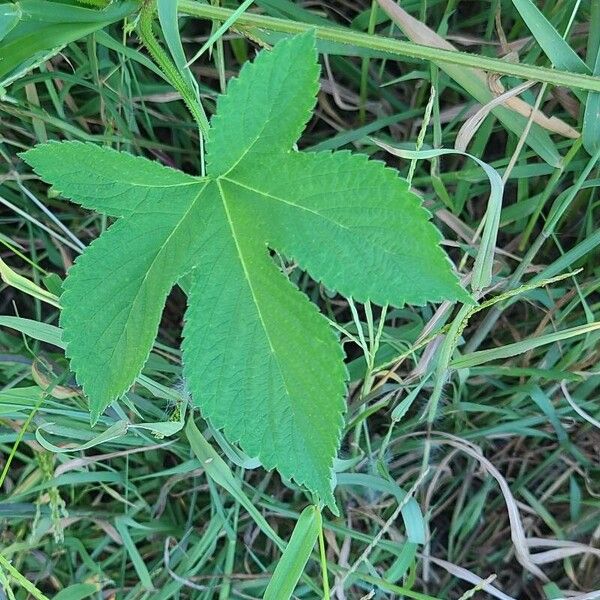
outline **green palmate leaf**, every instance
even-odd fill
[[[351,153],[302,153],[291,150],[314,108],[319,71],[313,35],[307,34],[278,43],[271,52],[264,51],[230,84],[228,94],[220,97],[207,144],[208,177],[194,177],[124,153],[77,142],[43,144],[23,154],[42,178],[75,203],[119,219],[85,251],[70,272],[64,284],[61,322],[71,364],[90,401],[93,419],[128,389],[145,364],[157,331],[167,293],[185,274],[189,296],[184,331],[184,373],[195,402],[206,417],[250,455],[306,487],[332,506],[331,470],[343,423],[346,370],[335,334],[313,304],[291,284],[269,255],[270,247],[293,259],[315,279],[355,300],[400,305],[447,299],[469,301],[439,244],[440,236],[406,182],[382,164]]]

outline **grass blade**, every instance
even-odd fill
[[[264,600],[289,600],[304,570],[313,549],[322,525],[320,512],[316,506],[308,506],[301,514],[286,548],[265,591]]]
[[[556,68],[576,73],[589,74],[590,70],[585,63],[569,45],[531,0],[511,0],[514,4],[536,41]]]
[[[82,600],[92,595],[98,591],[97,586],[89,583],[77,583],[79,584],[74,584],[62,590],[52,598],[54,600]]]
[[[278,536],[255,506],[243,492],[239,483],[225,462],[216,452],[200,432],[190,417],[185,429],[186,434],[193,452],[201,463],[209,477],[228,492],[231,496],[245,508],[261,530],[282,550],[285,546],[285,542]]]
[[[585,107],[582,130],[583,142],[584,147],[590,155],[594,155],[600,148],[600,93],[590,92],[587,97],[587,101]],[[596,76],[600,76],[600,44],[598,47],[593,73]]]
[[[165,40],[175,64],[182,76],[186,81],[189,87],[194,93],[197,101],[200,105],[199,87],[187,63],[181,40],[178,26],[177,9],[177,3],[170,0],[157,0],[157,9],[159,20]]]
[[[0,327],[5,327],[14,329],[27,336],[37,340],[51,344],[60,348],[65,348],[61,338],[62,334],[61,329],[53,325],[19,317],[9,316],[0,316]]]
[[[513,357],[539,347],[545,345],[568,339],[574,337],[584,335],[600,329],[600,322],[592,323],[537,337],[506,345],[502,347],[474,352],[454,359],[449,365],[455,369],[468,368],[486,363],[494,360]]]
[[[153,590],[154,588],[150,574],[141,555],[136,546],[132,538],[127,525],[131,520],[125,517],[117,517],[115,521],[115,526],[120,535],[135,570],[139,577],[140,582],[145,590]]]

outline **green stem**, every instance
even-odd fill
[[[5,479],[10,469],[11,463],[24,436],[27,432],[27,430],[31,421],[41,406],[46,397],[46,393],[42,393],[38,402],[35,404],[33,409],[28,416],[19,431],[12,448],[8,456],[2,472],[0,475],[0,489],[2,488]],[[54,388],[55,383],[53,383],[50,389]]]
[[[161,69],[170,83],[180,94],[198,126],[200,131],[201,137],[206,137],[209,129],[209,123],[205,113],[202,107],[197,101],[195,95],[179,71],[161,46],[154,34],[153,30],[154,10],[154,0],[146,0],[144,3],[140,12],[139,27],[140,36],[145,46],[156,63]]]
[[[560,221],[562,217],[569,208],[584,184],[590,174],[600,159],[600,147],[598,147],[593,155],[590,159],[585,167],[580,173],[575,183],[569,191],[564,199],[557,198],[551,208],[545,224],[542,231],[543,235],[547,238],[551,236]]]
[[[359,102],[359,121],[362,126],[365,122],[366,116],[366,105],[368,93],[368,76],[370,60],[368,56],[362,59],[361,70],[361,74]],[[377,17],[378,4],[376,0],[372,0],[371,10],[368,27],[368,34],[370,35],[374,34]]]
[[[448,368],[454,351],[460,339],[460,335],[465,327],[469,317],[477,309],[470,305],[463,305],[460,309],[453,321],[449,330],[445,337],[439,352],[435,378],[435,384],[428,405],[428,411],[427,422],[430,429],[436,417],[439,403],[448,373]]]
[[[539,202],[535,210],[525,228],[522,239],[519,244],[519,250],[523,251],[528,247],[530,237],[546,203],[554,191],[567,166],[579,151],[582,144],[582,139],[580,136],[569,150],[563,160],[561,166],[554,171],[545,187]]]
[[[482,69],[492,72],[516,76],[520,78],[548,83],[554,85],[593,91],[600,91],[600,77],[573,73],[565,71],[505,61],[476,54],[440,49],[381,36],[352,31],[342,27],[317,26],[306,23],[289,21],[284,19],[255,14],[246,12],[238,17],[236,22],[239,26],[260,28],[284,33],[297,34],[313,29],[319,39],[348,44],[371,50],[385,52],[401,57],[415,58]],[[178,6],[181,13],[198,18],[220,21],[224,21],[232,15],[232,10],[188,0],[180,0]]]
[[[22,586],[31,596],[37,600],[50,600],[22,575],[12,565],[5,557],[0,554],[0,566]]]
[[[323,595],[323,600],[329,600],[330,596],[330,589],[328,576],[327,559],[324,538],[323,526],[321,521],[321,525],[319,531],[318,538],[320,557],[321,571],[322,575]]]

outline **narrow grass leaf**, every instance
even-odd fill
[[[92,448],[101,444],[121,438],[128,432],[128,422],[124,420],[119,420],[99,435],[95,436],[89,441],[81,445],[74,445],[70,443],[68,447],[58,446],[45,439],[41,432],[50,432],[54,434],[57,432],[53,429],[54,423],[45,423],[41,425],[36,429],[35,436],[39,444],[48,450],[56,454],[74,452],[78,452]],[[72,438],[68,441],[72,443]]]
[[[385,580],[391,583],[395,583],[405,576],[416,558],[418,548],[418,544],[411,542],[407,542],[402,547],[400,553],[389,568],[385,572]]]
[[[157,0],[157,9],[159,20],[165,40],[175,64],[177,68],[187,83],[188,87],[193,93],[198,104],[200,104],[199,88],[196,80],[189,67],[183,48],[179,31],[177,7],[177,3],[170,0]]]
[[[124,546],[143,587],[147,591],[153,590],[154,588],[150,574],[143,559],[132,538],[127,525],[127,520],[123,517],[117,517],[115,520],[115,526],[121,537]]]
[[[49,598],[44,594],[32,583],[26,578],[0,553],[0,569],[5,569],[8,573],[17,583],[21,587],[25,590],[36,600],[49,600]]]
[[[0,327],[5,327],[14,329],[31,338],[56,346],[60,348],[64,348],[64,344],[62,341],[62,333],[61,329],[53,325],[31,319],[11,316],[0,316]]]
[[[263,597],[264,600],[289,600],[293,593],[309,559],[322,526],[321,514],[318,508],[314,506],[308,506],[301,514],[295,526],[291,537],[277,565]]]
[[[442,600],[438,597],[432,596],[412,590],[406,587],[402,587],[391,583],[384,579],[357,571],[356,576],[358,579],[375,586],[385,592],[392,593],[399,598],[404,598],[404,597],[416,600]]]
[[[53,2],[36,0],[24,0],[18,4],[22,12],[22,18],[0,42],[0,85],[5,86],[25,75],[28,71],[41,64],[56,54],[67,44],[125,17],[135,9],[136,3],[131,1],[114,3],[102,10],[97,10]]]
[[[554,276],[564,270],[570,268],[580,259],[594,250],[600,243],[600,229],[596,229],[575,246],[563,254],[531,279],[530,283],[537,283],[543,280]]]
[[[243,492],[239,483],[227,465],[207,441],[190,418],[186,426],[185,431],[192,450],[210,478],[223,488],[238,502],[245,508],[261,530],[281,549],[285,548],[285,543],[274,531],[254,505]]]
[[[594,155],[600,147],[600,93],[594,92],[589,92],[587,98],[585,109],[582,129],[583,143],[585,149],[590,155]],[[600,76],[600,46],[599,44],[593,71],[593,75]]]
[[[493,360],[505,358],[510,358],[524,353],[539,347],[560,341],[594,332],[600,329],[600,322],[592,323],[529,339],[497,348],[475,352],[458,357],[451,362],[450,366],[456,369],[463,368],[467,368],[487,363]]]
[[[575,200],[580,190],[583,186],[587,178],[596,166],[600,158],[600,145],[597,145],[596,149],[584,168],[580,172],[574,185],[564,191],[556,198],[551,207],[543,229],[544,236],[549,237],[553,233],[562,217]]]
[[[536,41],[549,59],[556,68],[576,73],[589,74],[590,70],[585,63],[558,32],[537,7],[532,0],[512,0],[513,4],[517,9]]]
[[[337,475],[338,485],[343,486],[361,486],[373,490],[389,494],[395,497],[398,503],[402,503],[407,493],[395,483],[384,479],[378,476],[358,473],[340,473]],[[401,513],[409,541],[418,544],[425,544],[425,525],[422,513],[418,504],[414,498],[411,498],[402,508]]]
[[[554,406],[551,400],[545,392],[537,385],[530,388],[529,393],[531,398],[543,412],[547,416],[548,420],[556,432],[558,440],[561,444],[566,445],[568,442],[568,436],[562,424]]]
[[[138,423],[130,425],[130,429],[143,429],[151,431],[154,435],[158,435],[161,437],[169,437],[182,430],[183,428],[185,416],[185,411],[181,408],[179,418],[175,421],[158,422]]]
[[[42,288],[32,281],[22,276],[11,268],[0,258],[0,279],[10,286],[26,294],[53,306],[58,308],[60,305],[58,298],[53,294]]]
[[[88,583],[77,583],[69,586],[60,591],[55,595],[53,596],[53,600],[82,600],[98,592],[98,586]]]
[[[153,61],[139,51],[135,49],[125,45],[113,37],[103,30],[99,30],[94,34],[96,42],[112,50],[126,58],[136,62],[144,66],[144,68],[151,71],[165,81],[168,81],[162,71],[155,65]]]
[[[227,30],[234,25],[235,21],[251,6],[254,0],[244,0],[240,6],[234,10],[232,14],[215,30],[203,45],[190,60],[185,63],[185,67],[187,68],[196,61],[199,57],[203,55],[206,50],[212,47],[215,42],[222,37]],[[170,3],[169,0],[162,0],[163,2]]]
[[[421,390],[429,378],[429,376],[427,376],[412,390],[410,392],[394,409],[391,414],[391,419],[396,422],[401,421],[412,405],[415,400],[418,396]]]

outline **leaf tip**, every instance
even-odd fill
[[[463,304],[471,306],[476,306],[478,303],[476,299],[457,281],[456,287],[458,292],[456,298],[457,301]]]
[[[336,517],[340,517],[340,511],[334,496],[333,491],[330,491],[327,498],[323,498],[324,507],[325,505],[332,513]]]
[[[94,406],[91,400],[91,399],[88,398],[90,404],[89,408],[90,414],[90,426],[93,427],[96,425],[103,411],[101,411],[99,406]]]

